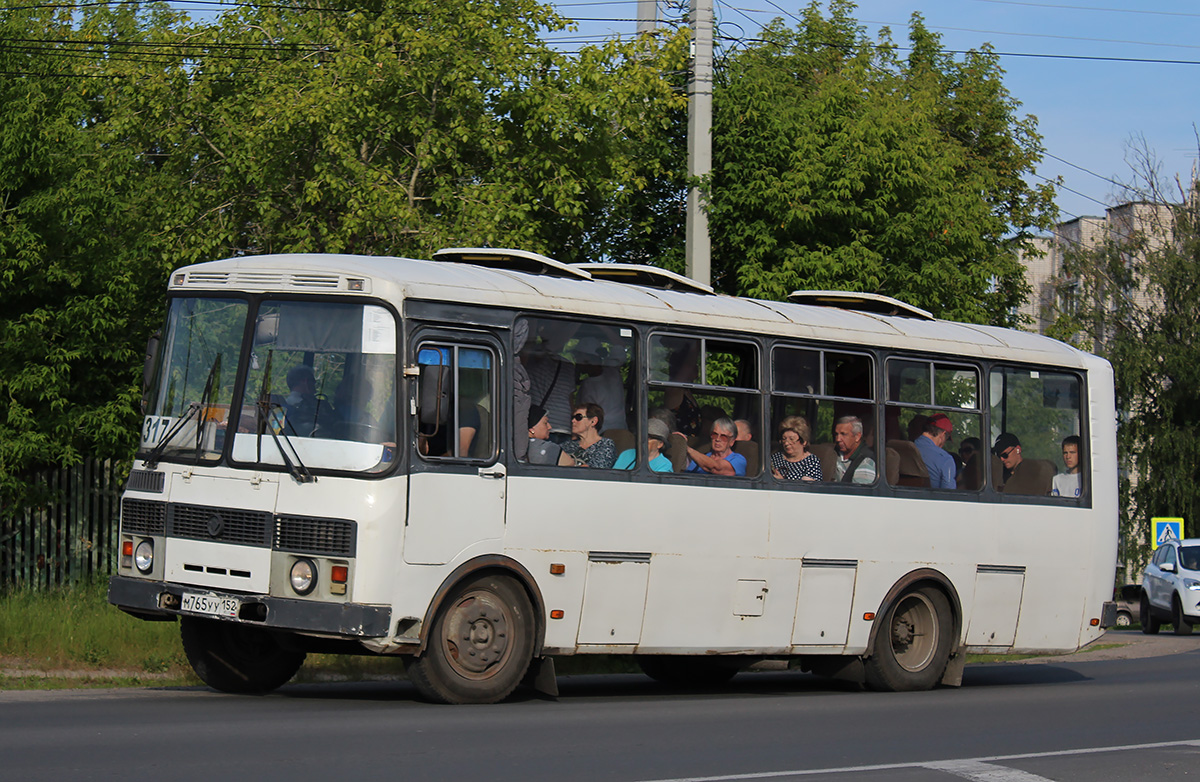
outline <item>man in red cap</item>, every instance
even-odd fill
[[[915,443],[926,465],[929,475],[931,488],[956,489],[956,464],[954,458],[943,449],[950,437],[954,425],[945,413],[936,413],[927,420],[922,434],[916,438]]]

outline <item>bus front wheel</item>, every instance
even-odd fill
[[[507,697],[523,679],[531,663],[534,640],[533,610],[525,589],[511,578],[500,575],[485,575],[460,585],[447,599],[437,614],[426,649],[421,656],[410,661],[406,672],[418,691],[426,700],[447,703],[494,703]]]
[[[290,680],[303,664],[306,654],[285,648],[275,635],[262,629],[228,622],[190,617],[182,617],[180,626],[181,638],[186,657],[197,676],[207,685],[219,691],[238,694],[261,694],[275,690]]]
[[[953,620],[948,598],[938,589],[929,585],[908,590],[888,607],[877,630],[870,655],[865,661],[866,682],[870,688],[879,691],[910,691],[931,689],[940,680],[948,664],[952,640]]]

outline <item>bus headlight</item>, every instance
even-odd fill
[[[311,559],[301,558],[294,562],[290,570],[290,580],[293,590],[300,595],[308,595],[314,588],[317,581],[317,566]]]
[[[149,574],[153,567],[154,552],[153,551],[153,542],[150,540],[143,540],[137,544],[134,552],[133,559],[137,570],[143,574]]]

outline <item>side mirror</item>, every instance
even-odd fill
[[[1174,573],[1178,570],[1175,563],[1167,562],[1163,562],[1159,567],[1163,572]]]
[[[150,391],[155,378],[155,372],[161,338],[161,330],[153,333],[148,340],[144,360],[142,386],[141,410],[144,416],[148,412]]]

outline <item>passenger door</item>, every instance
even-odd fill
[[[472,546],[481,551],[498,549],[504,531],[507,476],[500,448],[501,417],[499,386],[499,344],[486,334],[440,329],[426,329],[415,332],[407,364],[410,377],[409,495],[403,561],[413,564],[446,564]]]

